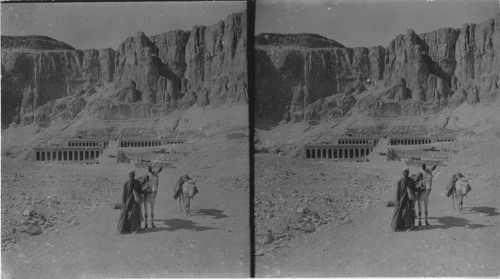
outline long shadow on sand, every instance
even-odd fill
[[[162,223],[168,227],[161,226],[154,228],[149,227],[148,229],[142,229],[138,234],[150,233],[154,232],[167,231],[173,231],[181,229],[185,229],[195,231],[204,231],[206,230],[217,229],[212,227],[200,226],[196,223],[192,221],[188,220],[178,219],[170,219],[166,220],[158,219],[153,220],[157,223],[164,222]]]
[[[170,219],[166,220],[163,220],[163,223],[168,227],[162,229],[169,231],[181,230],[182,229],[194,231],[202,231],[214,229],[213,227],[201,226],[194,222],[189,220],[177,219]]]
[[[497,208],[485,206],[480,206],[478,207],[472,207],[470,208],[464,207],[464,210],[466,214],[469,213],[484,213],[487,217],[496,216],[500,215],[500,213],[497,212]]]
[[[463,218],[450,216],[445,216],[443,217],[428,217],[428,219],[432,220],[432,219],[436,220],[439,224],[434,224],[427,227],[425,226],[424,226],[420,228],[425,230],[429,229],[446,229],[456,227],[461,227],[470,229],[474,229],[486,227],[488,226],[481,224],[474,224],[472,223],[468,220]]]
[[[195,214],[192,215],[200,215],[211,216],[215,217],[212,219],[219,219],[226,218],[229,216],[223,213],[225,212],[223,210],[215,209],[201,209],[197,210],[190,211]]]

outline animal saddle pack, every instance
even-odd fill
[[[177,188],[178,188],[175,194],[174,195],[174,199],[177,199],[180,195],[182,191],[182,185],[191,179],[189,176],[185,175],[180,177],[177,183]],[[194,188],[193,199],[198,192],[198,190],[196,186]]]
[[[455,186],[456,181],[464,177],[461,173],[457,173],[453,175],[452,176],[446,186],[447,196],[448,197],[450,197],[451,196],[453,191],[452,191]],[[469,184],[466,190],[465,195],[467,195],[467,193],[471,191],[471,188]]]
[[[152,190],[150,184],[146,182],[149,182],[149,177],[148,175],[144,175],[139,177],[135,179],[138,180],[141,186],[141,190],[145,192],[151,192]]]

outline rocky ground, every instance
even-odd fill
[[[440,145],[456,153],[436,169],[433,189],[429,204],[429,221],[432,225],[410,233],[395,233],[389,230],[393,208],[388,206],[389,201],[394,200],[394,187],[405,161],[386,161],[384,156],[372,156],[369,162],[345,162],[311,161],[272,154],[258,154],[255,158],[257,172],[255,187],[256,258],[257,276],[261,277],[378,276],[498,276],[500,263],[496,256],[500,250],[498,245],[500,218],[498,205],[500,180],[498,173],[500,166],[500,148],[498,135],[493,130],[477,141],[442,144]],[[464,202],[465,214],[461,215],[451,208],[451,201],[445,195],[445,186],[452,174],[459,171],[469,177],[473,189]],[[410,173],[420,172],[422,168],[410,165]]]
[[[370,172],[366,169],[368,163],[332,163],[307,161],[271,155],[257,155],[255,172],[261,174],[256,179],[255,219],[258,255],[270,250],[278,249],[292,239],[308,233],[329,229],[352,221],[350,217],[353,212],[368,209],[372,203],[382,203],[388,201],[387,193],[391,186],[391,177],[382,171]]]
[[[222,144],[214,144],[209,147],[201,145],[191,147],[194,151],[160,173],[160,187],[155,210],[155,222],[158,228],[135,235],[117,235],[116,228],[119,212],[115,205],[120,201],[121,189],[129,171],[135,169],[139,175],[147,174],[145,169],[136,169],[134,164],[117,164],[111,159],[98,164],[86,165],[45,163],[17,160],[2,156],[2,276],[6,278],[128,277],[243,276],[249,276],[248,167],[248,145],[246,141],[235,141]],[[178,202],[172,199],[172,187],[179,176],[186,173],[198,180],[199,193],[192,204],[193,217],[186,217],[178,208]]]

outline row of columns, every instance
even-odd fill
[[[36,155],[36,161],[79,161],[92,160],[97,158],[103,152],[98,150],[61,150],[63,151],[55,150],[49,151],[35,151]]]
[[[432,140],[430,139],[391,139],[390,141],[390,145],[411,145],[424,144],[428,144],[432,143]]]
[[[369,155],[370,151],[370,148],[362,147],[358,148],[306,148],[306,158],[311,159],[327,158],[329,159],[346,158],[350,159],[351,158],[358,158]]]
[[[100,142],[68,142],[68,146],[71,147],[95,147],[100,146]],[[104,142],[104,147],[106,147],[107,143]]]
[[[366,145],[373,144],[375,147],[378,143],[378,139],[339,139],[338,142],[338,144],[347,145]]]
[[[455,140],[453,139],[438,139],[437,142],[452,142]]]
[[[161,141],[121,141],[119,147],[149,147],[160,146],[164,144],[182,144],[185,142],[181,141],[170,141],[161,143],[163,142]]]
[[[349,140],[345,139],[339,139],[338,142],[338,144],[364,144],[366,145],[370,143],[369,140],[357,140],[347,139]]]

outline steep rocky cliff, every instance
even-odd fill
[[[2,36],[1,41],[2,49],[17,50],[74,50],[73,47],[65,43],[46,36],[30,35],[32,36]]]
[[[149,37],[142,32],[125,40],[117,50],[110,49],[94,50],[77,50],[61,42],[43,36],[15,37],[2,36],[2,128],[13,122],[27,124],[35,122],[48,124],[55,121],[72,119],[80,117],[92,117],[102,119],[124,119],[142,117],[164,116],[176,109],[189,107],[193,105],[205,106],[209,104],[248,103],[246,56],[247,35],[246,30],[246,12],[229,15],[223,20],[211,26],[196,26],[190,31],[173,31]]]
[[[406,34],[398,36],[386,46],[348,48],[338,44],[324,44],[328,39],[308,34],[285,35],[263,34],[256,38],[256,111],[257,122],[277,123],[282,120],[296,122],[305,120],[314,123],[327,119],[336,119],[354,114],[372,117],[389,117],[427,115],[436,113],[447,107],[455,107],[465,102],[472,104],[479,102],[487,102],[498,99],[500,83],[500,14],[480,24],[465,24],[461,29],[445,28],[435,31],[418,35],[412,30],[408,30]]]

